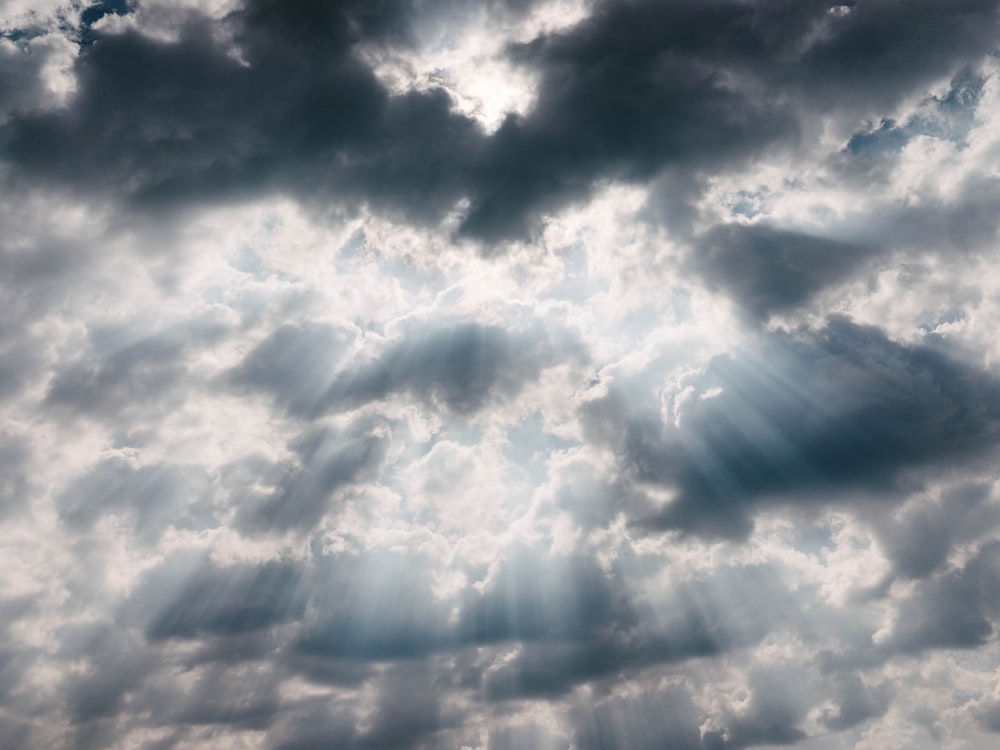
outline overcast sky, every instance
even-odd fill
[[[0,0],[0,746],[6,749],[232,749],[725,750],[784,746],[806,750],[986,750],[1000,743],[1000,239],[1000,0],[218,0]]]

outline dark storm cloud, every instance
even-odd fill
[[[865,114],[872,108],[888,109],[914,89],[981,58],[995,46],[997,27],[996,3],[973,0],[945,7],[935,2],[853,2],[849,14],[833,14],[829,2],[762,2],[602,2],[578,25],[511,48],[513,58],[541,73],[536,106],[523,117],[510,117],[491,139],[473,188],[471,209],[462,226],[464,233],[489,240],[528,233],[538,216],[585,196],[598,180],[646,181],[665,169],[696,174],[733,169],[771,145],[795,143],[808,116],[824,112]],[[675,189],[691,180],[673,178],[666,202],[683,202],[687,196]]]
[[[53,185],[68,185],[112,195],[155,213],[172,207],[274,191],[290,191],[308,200],[358,202],[354,195],[416,218],[436,218],[457,199],[454,162],[482,136],[472,120],[451,113],[449,99],[440,91],[391,97],[355,52],[358,43],[399,38],[405,30],[409,2],[384,3],[252,0],[213,28],[212,20],[191,12],[176,41],[158,41],[133,30],[116,33],[91,32],[96,39],[82,49],[73,66],[79,87],[67,109],[25,113],[7,123],[2,136],[6,157],[26,174]],[[238,50],[234,55],[221,37],[231,40]]]
[[[873,108],[885,110],[920,87],[981,58],[996,43],[996,2],[858,2],[847,14],[831,14],[828,3],[735,2],[601,2],[577,25],[510,48],[510,57],[540,74],[535,105],[523,116],[511,116],[489,137],[474,121],[455,112],[441,89],[390,95],[358,55],[358,44],[408,45],[416,8],[406,1],[383,3],[252,0],[228,16],[212,34],[209,20],[192,14],[175,42],[157,41],[132,30],[113,33],[92,30],[74,65],[79,88],[66,109],[18,112],[1,130],[6,160],[33,179],[114,195],[151,210],[272,191],[288,191],[313,202],[370,203],[414,220],[436,223],[464,197],[471,202],[460,232],[489,243],[529,234],[541,216],[587,196],[596,184],[614,180],[647,182],[667,167],[692,174],[732,169],[771,145],[795,142],[804,118],[827,111],[867,113]],[[237,50],[234,54],[220,39],[228,38]]]
[[[536,106],[523,117],[509,117],[491,139],[462,232],[490,240],[529,233],[540,212],[557,210],[570,201],[586,197],[597,180],[647,181],[667,165],[709,168],[741,159],[778,139],[795,138],[796,124],[792,113],[782,106],[766,106],[753,92],[723,81],[734,48],[753,43],[754,8],[741,3],[657,3],[599,2],[592,15],[575,27],[512,48],[513,58],[541,72]]]
[[[715,358],[703,374],[688,381],[690,398],[678,405],[679,426],[665,426],[659,419],[636,415],[619,422],[622,407],[604,401],[587,405],[584,416],[594,435],[616,436],[624,467],[633,480],[675,488],[677,496],[661,511],[640,521],[650,528],[672,528],[712,536],[742,537],[751,531],[753,506],[761,502],[808,503],[835,499],[845,501],[859,493],[894,498],[904,470],[961,463],[994,448],[1000,429],[1000,384],[986,372],[964,364],[929,346],[899,344],[886,338],[878,328],[858,326],[842,318],[831,318],[821,331],[763,334],[755,351]]]
[[[544,368],[571,358],[582,358],[581,346],[565,333],[554,336],[541,325],[522,331],[509,331],[501,327],[467,323],[425,332],[413,333],[372,361],[351,367],[338,375],[323,398],[319,408],[323,410],[340,410],[383,399],[398,393],[406,393],[459,414],[472,413],[494,401],[515,396],[525,384],[536,379]]]
[[[689,262],[691,267],[713,288],[719,288],[755,319],[766,319],[771,313],[789,310],[806,303],[811,295],[844,278],[869,256],[870,250],[862,246],[760,225],[719,225],[701,237]]]

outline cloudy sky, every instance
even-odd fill
[[[251,749],[712,750],[786,746],[806,750],[989,749],[1000,740],[1000,320],[1000,2],[993,0],[323,0],[0,0],[0,744],[5,748]]]

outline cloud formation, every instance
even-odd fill
[[[4,748],[648,748],[986,748],[995,746],[1000,704],[1000,492],[997,485],[1000,285],[995,272],[1000,212],[1000,6],[993,0],[803,0],[432,0],[133,0],[8,2],[0,8],[0,487],[0,742]]]

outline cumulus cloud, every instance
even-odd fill
[[[900,489],[907,468],[931,466],[936,461],[958,462],[989,452],[995,444],[997,417],[993,410],[998,384],[987,372],[959,363],[933,347],[898,345],[876,329],[861,327],[842,319],[831,319],[823,329],[800,336],[784,333],[765,336],[758,351],[713,359],[703,374],[687,380],[675,399],[674,425],[640,416],[628,422],[620,439],[623,464],[637,481],[672,486],[677,496],[659,513],[642,521],[645,525],[727,535],[748,533],[752,505],[772,501],[806,504],[862,491],[889,501]]]

